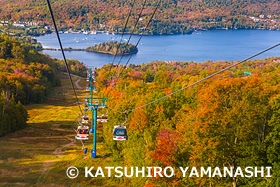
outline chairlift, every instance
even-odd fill
[[[97,121],[102,122],[102,116],[97,116]]]
[[[95,93],[96,91],[96,89],[92,88],[89,86],[87,86],[86,89],[86,91],[91,91],[92,89]]]
[[[93,89],[94,93],[97,93],[96,85],[95,87],[94,85],[92,89],[90,85],[89,84],[86,88],[86,91],[92,91]]]
[[[103,105],[101,102],[101,104],[97,103],[96,105],[98,105],[98,108],[101,109],[105,108],[106,106],[107,105]]]
[[[101,117],[101,122],[108,122],[108,115],[103,114]]]
[[[89,138],[89,126],[78,126],[77,130],[77,134],[75,135],[75,139],[80,140],[88,140]]]
[[[108,122],[108,114],[107,116],[108,112],[108,106],[105,105],[103,108],[107,108],[107,112],[106,113],[101,115],[101,122]],[[123,124],[124,124],[124,123],[123,122]]]
[[[89,116],[88,115],[84,115],[81,120],[81,123],[89,123]]]
[[[92,89],[95,93],[95,90],[90,87],[86,87],[86,91],[91,91]]]
[[[117,140],[119,141],[124,140],[128,140],[127,132],[126,127],[127,126],[120,125],[116,125],[118,126],[114,126],[113,133],[113,140]]]

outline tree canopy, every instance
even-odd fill
[[[60,81],[59,77],[57,75],[57,69],[53,60],[49,57],[37,52],[27,44],[22,44],[17,41],[11,39],[5,35],[1,35],[0,38],[0,106],[0,130],[1,128],[0,136],[4,135],[10,132],[13,132],[26,126],[27,117],[27,112],[25,108],[22,104],[37,103],[42,102],[52,87],[59,85]]]
[[[148,34],[188,34],[195,30],[226,29],[279,29],[279,2],[275,0],[270,1],[256,0],[249,1],[245,0],[238,0],[240,1],[230,0],[226,1],[222,0],[205,0],[199,1],[177,0],[163,0],[148,29]],[[51,2],[54,14],[61,29],[65,29],[70,28],[74,29],[97,30],[105,30],[117,32],[122,32],[123,26],[130,10],[133,0],[128,1],[120,0],[115,1],[107,0],[58,0]],[[1,7],[0,12],[0,20],[21,21],[38,21],[43,25],[45,24],[52,25],[48,9],[45,1],[32,0],[20,1],[16,0],[12,1],[8,0],[2,0],[0,3]],[[151,16],[158,1],[152,0],[148,0],[145,7],[137,27],[135,33],[140,33],[142,32]],[[143,1],[136,1],[126,32],[132,31],[133,27],[141,9]]]
[[[232,168],[251,166],[273,166],[273,174],[272,178],[263,177],[243,178],[239,176],[221,178],[217,177],[185,178],[176,171],[177,175],[169,179],[159,177],[139,180],[131,180],[131,184],[146,185],[167,185],[218,186],[265,186],[271,184],[279,184],[279,130],[279,90],[280,76],[279,65],[280,57],[249,61],[244,63],[202,83],[175,94],[164,99],[128,113],[128,120],[126,124],[129,140],[125,142],[117,142],[112,140],[111,128],[124,122],[124,115],[116,112],[109,110],[109,124],[103,126],[103,135],[108,149],[112,151],[115,160],[133,166],[155,166],[179,168],[179,166],[214,167],[225,167]],[[131,65],[125,69],[121,77],[116,77],[117,73],[121,67],[114,66],[110,75],[108,71],[111,66],[107,65],[97,71],[98,77],[97,82],[99,90],[99,96],[109,98],[106,104],[118,111],[126,111],[143,105],[178,90],[234,63],[225,61],[199,63],[191,62],[173,62],[169,63],[159,61],[140,65]],[[245,74],[245,70],[252,73],[251,77]]]
[[[87,47],[86,50],[89,51],[104,53],[107,53],[115,55],[115,54],[120,55],[126,55],[133,54],[138,52],[136,45],[128,44],[124,42],[121,43],[116,41],[114,42],[111,41],[107,42],[106,44],[106,42],[98,44],[94,46]]]

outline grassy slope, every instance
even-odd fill
[[[99,166],[103,167],[115,165],[110,157],[111,153],[107,152],[102,142],[102,128],[98,128],[97,141],[97,152],[98,158],[93,159],[90,155],[90,149],[92,149],[92,136],[90,136],[90,140],[85,143],[85,147],[90,148],[87,154],[82,154],[82,147],[80,142],[74,140],[74,134],[75,122],[77,119],[78,108],[75,104],[75,99],[73,96],[73,90],[71,89],[69,80],[65,75],[61,74],[62,80],[62,86],[54,89],[47,101],[42,104],[36,104],[27,106],[30,117],[27,128],[21,131],[0,138],[0,186],[89,186],[113,186],[118,183],[120,179],[114,179],[112,178],[105,180],[101,177],[97,178],[84,178],[84,167]],[[70,166],[75,166],[79,168],[81,174],[75,179],[69,179],[66,175],[66,169]],[[77,92],[80,101],[84,101],[85,92],[82,90]],[[78,83],[85,89],[86,82],[83,80]],[[75,76],[73,79],[74,82],[79,78]]]

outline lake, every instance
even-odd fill
[[[129,63],[132,64],[140,64],[157,60],[170,61],[188,61],[203,62],[208,60],[213,61],[222,60],[233,61],[242,60],[269,47],[280,42],[280,31],[260,30],[215,30],[213,31],[201,31],[195,32],[190,35],[169,35],[143,36],[138,46],[138,53],[133,55]],[[60,35],[63,47],[66,48],[70,47],[75,48],[83,48],[103,42],[114,41],[120,41],[121,35],[117,34],[107,34],[105,33],[92,35],[90,34],[86,35],[81,33],[62,33]],[[101,67],[105,64],[112,63],[114,57],[113,55],[82,51],[65,51],[66,59],[76,59],[90,66]],[[55,34],[48,35],[42,36],[35,38],[46,48],[60,48]],[[257,57],[259,59],[263,59],[269,57],[273,57],[280,56],[280,47],[276,48]],[[55,58],[62,59],[61,51],[56,51],[44,50],[43,52]],[[140,35],[133,35],[130,43],[135,44],[138,40]],[[119,64],[125,64],[130,56],[125,56]],[[120,58],[118,55],[114,63],[119,63]],[[129,35],[124,35],[124,43],[129,37]]]

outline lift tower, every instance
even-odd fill
[[[88,109],[92,111],[92,116],[90,133],[93,133],[94,137],[93,138],[93,149],[91,152],[91,156],[94,158],[96,158],[96,139],[97,121],[97,112],[98,108],[102,108],[106,107],[105,102],[107,98],[103,98],[93,97],[93,92],[97,92],[96,86],[94,86],[94,82],[96,82],[95,73],[94,69],[92,68],[90,68],[89,75],[88,75],[90,83],[87,87],[87,90],[91,91],[91,97],[85,97],[87,106],[88,106]]]

